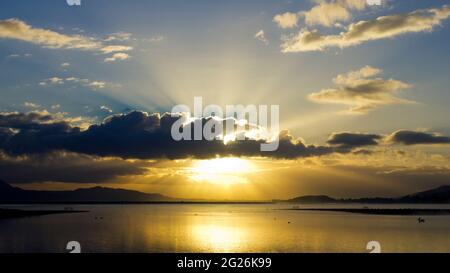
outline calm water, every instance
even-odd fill
[[[71,206],[75,209],[91,211],[87,213],[54,215],[5,220],[0,220],[0,252],[66,252],[65,247],[68,241],[74,240],[81,243],[82,252],[367,252],[365,248],[368,241],[379,240],[383,252],[450,252],[450,216],[425,216],[426,224],[418,224],[415,216],[383,216],[327,212],[273,210],[277,208],[290,208],[286,205],[178,205],[87,205]],[[65,206],[7,206],[31,209],[60,209]],[[442,208],[450,208],[450,206],[438,206]],[[419,207],[437,207],[423,205]],[[359,208],[363,205],[353,205]],[[390,207],[380,205],[376,207]]]

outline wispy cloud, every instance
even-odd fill
[[[100,49],[101,52],[106,54],[111,53],[123,51],[129,51],[133,49],[134,48],[130,46],[116,45],[108,45],[110,46],[106,46]]]
[[[103,106],[100,107],[100,109],[108,113],[112,113],[114,111],[112,109],[108,107],[103,105]]]
[[[24,106],[28,108],[37,109],[35,108],[40,108],[41,106],[35,103],[29,102],[24,102]]]
[[[129,56],[131,55],[121,52],[113,54],[111,57],[109,57],[104,59],[105,62],[113,62],[123,60],[125,60],[131,57]]]
[[[9,58],[17,58],[26,57],[30,57],[33,55],[30,53],[26,53],[24,54],[11,54],[6,57]]]
[[[57,85],[62,84],[64,83],[64,79],[57,77],[50,77],[52,78],[44,79],[46,80],[40,82],[40,83],[38,84],[42,86],[51,84],[52,85]]]
[[[68,85],[80,85],[89,88],[93,90],[103,89],[107,87],[116,87],[117,85],[109,83],[108,83],[104,81],[85,79],[74,77],[69,77],[63,78],[57,77],[56,76],[44,80],[39,83],[39,85],[43,86]]]
[[[93,50],[101,47],[101,45],[96,41],[94,39],[79,35],[66,35],[50,30],[39,28],[35,28],[18,19],[9,19],[5,20],[0,20],[0,38],[15,39],[40,45],[44,47],[51,48],[81,49],[86,50]]]
[[[450,17],[450,6],[444,6],[439,9],[434,8],[418,10],[404,14],[382,16],[373,20],[356,22],[349,25],[346,31],[336,35],[329,35],[321,34],[314,30],[303,29],[297,34],[284,39],[282,46],[282,52],[294,52],[321,51],[331,47],[343,48],[358,45],[369,41],[396,37],[402,34],[424,32],[431,32],[435,26],[440,25],[442,21]]]
[[[254,36],[254,38],[255,38],[263,43],[267,45],[269,42],[267,38],[266,39],[265,34],[263,30],[261,30],[257,32]]]
[[[107,45],[102,40],[82,35],[72,35],[60,33],[52,30],[34,27],[18,19],[12,18],[13,19],[0,20],[0,39],[13,39],[32,43],[46,48],[59,49],[71,49],[86,50],[99,51],[106,54],[115,52],[132,50],[134,47],[122,45]],[[117,33],[113,36],[109,36],[106,41],[126,41],[129,33]]]
[[[111,34],[104,39],[104,41],[108,42],[115,41],[127,41],[131,39],[132,35],[132,33],[124,32],[116,32]]]

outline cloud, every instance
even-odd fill
[[[367,156],[372,155],[376,152],[375,151],[366,149],[357,149],[352,152],[352,154],[356,155],[360,155]]]
[[[337,22],[342,22],[349,21],[352,17],[351,10],[361,10],[365,9],[366,5],[366,0],[338,0],[336,1],[318,1],[317,5],[308,11],[302,13],[305,19],[305,23],[310,26],[315,25],[319,25],[327,27],[331,27]]]
[[[404,144],[405,145],[428,144],[450,144],[450,137],[440,135],[436,133],[425,132],[415,131],[402,130],[398,130],[387,137],[388,141],[392,143]]]
[[[88,86],[95,90],[96,89],[102,89],[106,87],[106,82],[100,81],[93,81],[88,83]]]
[[[113,84],[102,81],[97,80],[83,79],[75,77],[68,77],[64,78],[56,77],[52,77],[39,82],[39,85],[44,86],[48,86],[61,85],[68,84],[73,85],[77,84],[94,90],[103,89],[107,87],[107,86],[112,87],[116,86]]]
[[[18,19],[12,18],[14,19],[0,20],[0,39],[14,39],[39,45],[46,48],[59,49],[69,49],[88,50],[99,51],[106,54],[121,51],[128,51],[134,48],[130,46],[120,45],[106,45],[100,40],[94,38],[81,35],[69,35],[46,29],[40,28],[36,28]],[[117,40],[122,41],[128,40],[125,39],[127,34],[123,33],[118,33],[113,40],[111,35],[108,40],[109,41]]]
[[[318,25],[328,27],[333,27],[336,23],[348,21],[352,18],[351,10],[363,10],[366,8],[367,4],[366,0],[334,0],[330,1],[316,0],[316,5],[307,11],[301,11],[294,13],[290,12],[274,15],[273,20],[279,27],[284,29],[297,27],[299,19],[304,18],[304,24],[311,26]]]
[[[242,140],[231,141],[226,144],[220,139],[211,141],[203,140],[188,140],[174,141],[171,135],[171,127],[179,117],[168,114],[161,115],[157,113],[151,114],[139,111],[134,111],[127,114],[113,115],[107,118],[101,124],[92,124],[85,129],[77,127],[74,120],[43,111],[38,111],[27,113],[0,113],[0,150],[9,156],[20,156],[35,155],[59,152],[63,151],[97,157],[115,157],[125,159],[155,159],[214,158],[218,156],[233,156],[262,157],[290,159],[337,154],[346,154],[360,150],[360,148],[385,144],[385,136],[377,134],[346,132],[331,133],[326,145],[309,145],[300,139],[295,139],[286,129],[279,133],[279,149],[272,152],[260,152],[260,144],[268,142],[262,139],[246,138]],[[450,143],[450,138],[428,133],[405,131],[398,131],[387,137],[388,141],[407,145],[433,143]],[[196,123],[205,125],[208,118],[194,120],[185,124],[183,129],[192,132]],[[107,111],[108,107],[101,107]]]
[[[73,49],[92,50],[100,47],[99,43],[93,39],[79,35],[69,35],[61,34],[57,32],[40,28],[35,28],[18,19],[9,19],[5,20],[0,20],[0,38],[13,39],[19,40],[36,44],[49,48],[60,48]]]
[[[100,109],[106,112],[111,113],[113,112],[112,109],[106,106],[101,106]]]
[[[7,147],[21,154],[27,154],[25,153],[35,154],[51,152],[53,149],[47,145],[43,145],[42,140],[50,137],[51,138],[58,135],[79,131],[80,129],[76,127],[72,127],[68,122],[47,112],[40,112],[36,111],[25,114],[23,113],[1,113],[0,116],[0,138],[0,149]]]
[[[15,183],[53,182],[82,183],[103,183],[112,181],[117,178],[122,176],[137,175],[144,175],[148,170],[149,163],[141,161],[129,161],[116,158],[102,158],[93,156],[64,152],[53,152],[45,154],[36,154],[17,157],[13,157],[0,152],[0,177],[7,181]]]
[[[134,48],[130,46],[116,45],[108,45],[110,46],[105,46],[100,49],[100,51],[106,54],[122,51],[129,51],[133,49]]]
[[[114,41],[127,41],[131,39],[132,35],[132,33],[124,32],[116,32],[111,34],[103,40],[107,42]]]
[[[338,133],[332,133],[327,141],[327,143],[331,145],[335,145],[343,147],[354,147],[369,146],[378,145],[378,141],[383,138],[381,135],[373,134],[359,133],[343,132]]]
[[[353,148],[365,146],[373,146],[389,144],[415,145],[418,144],[450,144],[450,137],[441,135],[437,133],[419,131],[403,130],[398,130],[386,136],[378,134],[359,133],[349,132],[332,133],[327,141],[328,144],[344,148]],[[354,153],[359,153],[355,149]]]
[[[85,131],[73,125],[70,120],[54,118],[51,114],[45,113],[40,114],[36,113],[0,113],[0,150],[11,156],[42,154],[51,152],[64,151],[102,157],[119,157],[125,159],[144,159],[167,158],[171,159],[188,158],[213,158],[218,155],[225,156],[258,156],[278,158],[293,158],[324,155],[337,152],[346,154],[350,150],[339,147],[307,145],[303,141],[294,139],[286,130],[279,133],[279,149],[273,152],[260,152],[260,143],[266,143],[265,140],[247,138],[241,141],[231,141],[224,145],[224,140],[215,140],[211,141],[203,140],[190,140],[174,141],[171,135],[172,124],[179,119],[170,115],[149,114],[144,112],[135,111],[127,114],[115,115],[108,118],[102,123],[92,125]],[[195,122],[204,124],[207,119],[198,119],[185,125],[184,130],[193,130]]]
[[[26,53],[22,55],[20,54],[11,54],[6,57],[9,58],[11,59],[12,58],[30,57],[33,55],[29,53]]]
[[[105,62],[114,62],[120,60],[125,60],[129,58],[130,56],[130,55],[125,53],[119,52],[121,53],[116,53],[114,54],[110,57],[104,59]]]
[[[25,102],[24,105],[25,107],[30,108],[40,108],[41,106],[35,103],[29,102]]]
[[[333,80],[336,85],[336,88],[325,89],[311,94],[307,97],[312,101],[319,103],[325,103],[342,104],[352,106],[344,113],[351,114],[365,114],[377,108],[385,105],[407,103],[412,103],[412,102],[395,96],[397,92],[409,88],[409,84],[393,79],[386,79],[375,77],[382,72],[380,69],[369,66],[365,66],[359,70],[339,75]]]
[[[435,26],[439,25],[450,16],[450,6],[444,6],[441,8],[434,8],[417,10],[406,14],[389,15],[379,17],[374,20],[356,22],[349,25],[347,30],[337,35],[329,35],[321,34],[314,30],[311,31],[304,28],[298,34],[285,38],[282,46],[282,53],[295,52],[322,51],[326,49],[335,47],[342,48],[359,45],[365,42],[389,38],[393,38],[403,34],[423,32],[431,32]]]
[[[39,85],[43,86],[46,85],[60,85],[64,83],[64,79],[57,77],[53,77],[46,79],[40,82]]]
[[[280,132],[280,150],[268,154],[259,152],[259,144],[261,140],[249,139],[241,141],[233,141],[226,145],[221,141],[188,141],[174,142],[170,136],[170,128],[175,119],[168,115],[150,114],[138,111],[109,117],[101,123],[92,125],[86,130],[79,129],[71,121],[44,111],[25,113],[0,113],[0,178],[13,183],[57,182],[78,183],[115,183],[119,181],[130,181],[155,179],[153,174],[175,176],[179,184],[183,177],[178,171],[190,165],[191,160],[182,160],[182,165],[175,166],[173,162],[152,163],[145,159],[158,159],[215,158],[219,156],[266,156],[267,168],[274,170],[272,158],[283,159],[298,159],[284,169],[286,162],[280,161],[284,173],[274,172],[271,176],[292,180],[286,187],[292,190],[292,186],[297,184],[299,175],[303,175],[306,185],[321,185],[322,189],[334,189],[348,192],[349,187],[342,188],[343,183],[354,183],[351,190],[367,190],[367,186],[374,181],[381,181],[374,190],[384,187],[390,190],[393,182],[406,187],[430,188],[449,181],[448,159],[445,155],[436,159],[436,155],[411,152],[412,156],[404,153],[396,157],[397,150],[375,150],[377,154],[363,148],[377,145],[384,145],[384,137],[378,134],[347,132],[332,133],[326,146],[306,145],[302,140],[293,138],[287,131]],[[397,143],[409,145],[419,143],[449,143],[449,138],[433,133],[425,133],[432,136],[431,140],[422,137]],[[399,131],[391,133],[399,140]],[[328,156],[323,158],[306,158],[320,155]],[[336,181],[329,179],[330,174],[335,174]],[[166,183],[158,178],[157,183]],[[409,131],[415,134],[424,132]],[[336,182],[342,182],[339,187]]]
[[[30,128],[27,126],[34,124],[44,124],[49,122],[55,119],[55,117],[48,113],[36,112],[23,113],[15,112],[0,112],[0,127],[13,128],[19,129],[26,128]]]
[[[254,36],[254,38],[255,38],[260,41],[267,45],[269,42],[265,36],[265,34],[263,30],[261,30],[257,32]]]
[[[286,13],[276,15],[274,16],[273,21],[281,28],[285,29],[290,28],[297,27],[299,19],[300,19],[300,15],[299,13],[285,12]]]

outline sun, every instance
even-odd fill
[[[191,173],[190,178],[195,181],[200,182],[207,182],[224,185],[229,185],[239,183],[247,183],[248,181],[245,175],[250,173],[254,171],[255,167],[249,160],[245,159],[238,158],[232,157],[228,157],[224,158],[218,158],[207,160],[201,160],[194,162],[191,168]]]

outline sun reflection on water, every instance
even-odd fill
[[[246,236],[245,231],[233,226],[225,226],[214,224],[200,224],[192,226],[192,234],[197,243],[199,247],[203,249],[207,249],[212,252],[234,252],[238,250],[242,245]]]

